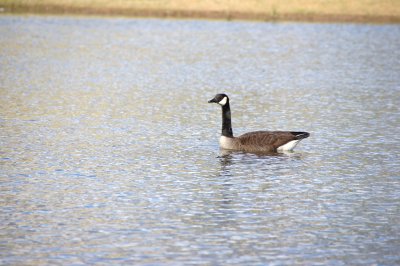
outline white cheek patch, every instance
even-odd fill
[[[227,102],[227,97],[225,97],[220,101],[217,103],[220,104],[222,106],[224,106]]]

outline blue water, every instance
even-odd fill
[[[400,86],[400,27],[395,25],[225,22],[212,21],[2,15],[0,19],[0,148],[1,213],[0,265],[197,265],[400,265],[400,168],[399,164]],[[264,156],[237,152],[227,153],[218,148],[221,120],[219,107],[206,102],[220,91],[230,95],[234,135],[255,130],[298,130],[311,132],[311,136],[301,142],[293,153]]]

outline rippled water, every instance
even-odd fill
[[[1,265],[87,264],[186,265],[312,265],[391,265],[400,264],[400,168],[399,163],[400,133],[400,27],[396,25],[269,23],[107,18],[16,16],[0,16],[0,65]],[[301,142],[294,153],[265,156],[241,153],[223,153],[218,147],[221,114],[218,106],[206,103],[218,92],[226,92],[231,98],[234,134],[260,129],[309,131],[312,136]]]

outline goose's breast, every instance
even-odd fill
[[[224,149],[234,149],[234,139],[229,137],[223,136],[221,136],[219,140],[220,147]]]

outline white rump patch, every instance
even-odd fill
[[[301,140],[293,140],[277,148],[278,151],[292,151],[296,146],[299,142]]]
[[[225,97],[220,101],[217,103],[220,104],[222,106],[224,106],[227,102],[227,97]]]

